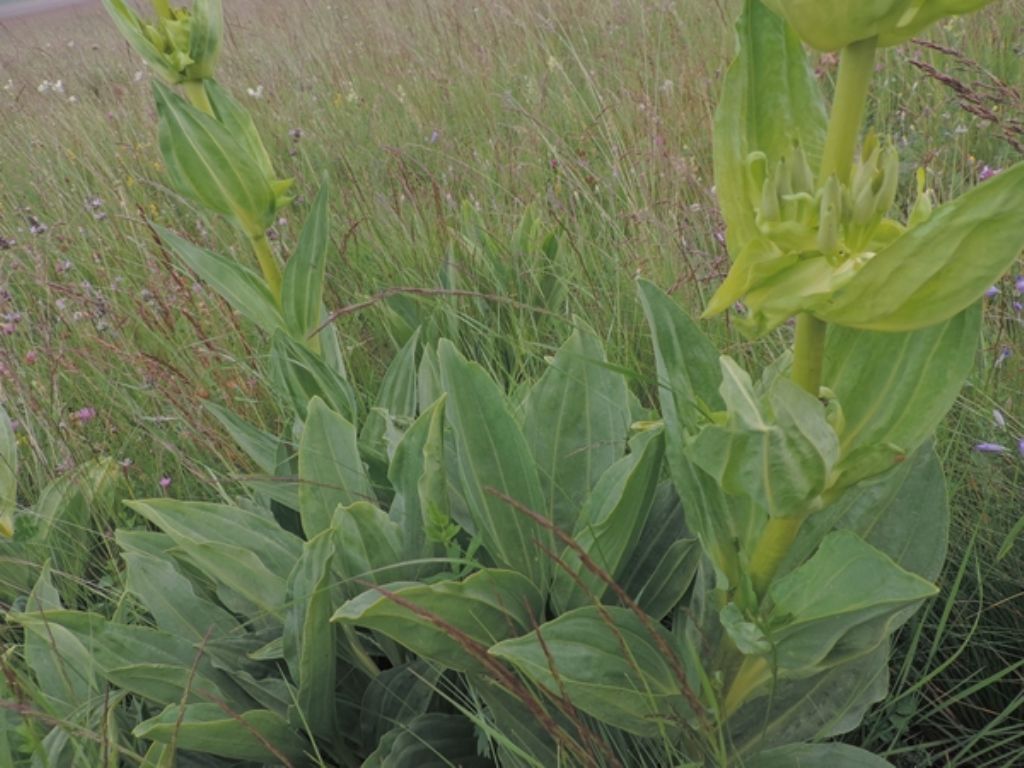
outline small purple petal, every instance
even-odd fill
[[[992,443],[980,443],[974,446],[974,450],[979,453],[996,454],[1006,453],[1008,449],[1003,445]]]
[[[984,296],[987,298],[993,298],[1001,293],[998,287],[993,285],[984,292]]]
[[[1018,294],[1024,295],[1024,275],[1020,275],[1015,282],[1015,289]]]
[[[979,173],[979,181],[985,181],[997,175],[1001,172],[1001,169],[993,168],[986,164],[981,169]]]
[[[172,481],[169,476],[164,476],[159,479],[159,484],[161,488],[166,489],[170,486]]]
[[[1018,450],[1021,456],[1024,457],[1024,438],[1021,438],[1018,443]]]

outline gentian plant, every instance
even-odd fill
[[[914,202],[900,210],[901,167],[892,141],[862,127],[877,48],[905,39],[942,15],[970,11],[984,2],[746,2],[738,24],[739,52],[728,73],[715,123],[715,175],[733,263],[707,314],[745,305],[741,326],[754,337],[795,321],[795,346],[755,376],[716,350],[687,312],[650,282],[637,285],[657,356],[658,409],[643,408],[591,329],[579,325],[538,378],[510,393],[433,327],[414,332],[394,358],[371,411],[362,415],[336,346],[318,344],[329,201],[322,190],[283,276],[264,265],[262,276],[162,229],[160,238],[238,309],[271,335],[271,380],[295,416],[281,437],[265,433],[216,405],[211,409],[264,474],[248,480],[250,495],[216,504],[161,499],[132,501],[130,507],[155,530],[119,531],[132,610],[109,617],[65,609],[46,571],[13,621],[23,624],[35,658],[77,657],[75,697],[96,697],[101,680],[134,697],[145,719],[132,732],[147,747],[143,765],[517,766],[624,765],[875,768],[889,763],[856,747],[825,741],[856,727],[869,707],[887,695],[890,637],[935,590],[947,547],[948,513],[944,477],[930,439],[971,369],[980,330],[980,298],[1024,246],[1024,165],[1006,170],[958,199],[937,206],[921,172],[913,178]],[[210,79],[188,101],[159,86],[161,149],[177,190],[232,220],[252,240],[280,203],[269,161],[247,114]],[[841,51],[837,87],[829,110],[808,67],[803,43]],[[165,22],[160,47],[143,34],[172,82],[189,82],[182,31]]]

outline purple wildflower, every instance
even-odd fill
[[[990,454],[1000,454],[1005,453],[1008,449],[1002,445],[994,443],[983,442],[974,446],[975,452]]]
[[[1024,274],[1017,277],[1015,284],[1015,289],[1018,294],[1024,295]]]
[[[1024,438],[1021,438],[1018,443],[1018,450],[1021,456],[1024,457]]]
[[[986,164],[981,169],[978,177],[980,181],[985,181],[997,175],[1001,172],[1001,169],[995,168],[995,169]]]
[[[167,475],[161,477],[159,481],[159,485],[162,489],[166,490],[171,485],[172,479]]]
[[[994,285],[987,288],[983,295],[987,298],[993,298],[1000,294],[1000,289]]]
[[[96,410],[91,407],[84,407],[75,412],[75,419],[80,423],[86,423],[92,420],[96,417]]]

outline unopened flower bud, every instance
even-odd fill
[[[212,77],[219,57],[223,32],[223,22],[221,0],[195,0],[192,9],[172,9],[166,0],[154,0],[157,16],[153,23],[143,22],[123,0],[103,0],[105,7],[121,33],[132,47],[170,84],[201,80]]]

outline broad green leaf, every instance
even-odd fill
[[[332,409],[354,424],[357,414],[357,399],[353,387],[343,376],[308,349],[281,331],[274,335],[271,344],[271,377],[278,394],[291,400],[291,405],[299,419],[305,420],[309,401],[315,397],[321,398]]]
[[[183,573],[175,561],[169,556],[158,557],[136,550],[128,549],[122,553],[127,572],[126,587],[153,616],[161,630],[187,639],[196,644],[201,644],[210,639],[229,637],[241,632],[241,626],[227,611],[197,593],[192,583]]]
[[[847,485],[877,471],[876,467],[857,468],[875,451],[883,463],[876,465],[886,469],[917,449],[932,433],[950,409],[973,365],[980,336],[981,308],[978,304],[944,322],[922,330],[900,333],[873,332],[833,326],[829,329],[824,360],[823,385],[832,390],[842,410],[844,425],[840,435],[842,459],[837,469],[845,474],[840,482]]]
[[[328,204],[330,189],[326,177],[304,224],[297,247],[287,262],[283,277],[281,303],[285,322],[292,335],[301,342],[319,325],[322,312],[325,271],[330,244],[329,229],[330,225]]]
[[[297,537],[282,530],[270,516],[250,509],[213,503],[182,501],[171,499],[150,499],[127,502],[129,506],[169,536],[188,553],[186,543],[193,542],[229,543],[253,552],[272,573],[286,580],[302,551],[302,541]]]
[[[691,461],[717,480],[721,488],[729,494],[745,496],[773,517],[797,516],[806,512],[808,504],[826,488],[839,455],[839,441],[819,401],[786,378],[776,376],[768,385],[768,390],[763,396],[756,392],[748,374],[728,357],[721,357],[723,378],[720,392],[726,405],[725,421],[704,427],[691,442],[689,452]]]
[[[906,460],[884,474],[859,483],[847,489],[828,507],[810,517],[804,524],[780,572],[785,572],[807,559],[827,533],[834,528],[849,529],[890,557],[902,568],[931,581],[937,580],[946,556],[950,517],[945,480],[939,460],[932,445],[927,442]]]
[[[630,421],[628,392],[624,376],[606,366],[605,352],[598,339],[589,329],[577,329],[558,351],[550,365],[529,392],[525,402],[525,415],[522,428],[539,470],[543,492],[548,503],[547,513],[561,530],[570,532],[575,528],[582,506],[604,471],[623,455]]]
[[[616,580],[623,574],[641,531],[646,523],[655,489],[661,473],[664,450],[663,436],[660,432],[646,439],[642,447],[611,465],[598,480],[580,516],[574,536],[575,542],[598,568]],[[584,565],[575,549],[568,547],[561,554],[561,562],[555,570],[552,586],[552,601],[557,611],[561,612],[602,600],[608,588],[604,580]]]
[[[84,649],[96,671],[114,685],[160,704],[181,701],[184,696],[190,701],[201,701],[215,697],[234,706],[243,705],[248,701],[226,676],[215,669],[200,646],[166,632],[141,626],[112,623],[97,614],[65,610],[49,610],[42,613],[11,613],[9,618],[32,632],[44,633],[55,628],[63,628]]]
[[[673,300],[652,284],[641,280],[638,284],[640,296],[651,332],[656,357],[660,405],[666,433],[666,458],[670,475],[680,495],[689,531],[698,538],[715,567],[719,588],[737,587],[744,582],[740,553],[752,551],[763,521],[763,514],[756,511],[749,500],[727,497],[713,479],[690,460],[687,447],[689,439],[706,420],[710,412],[724,410],[724,404],[718,390],[723,381],[717,351],[692,320]]]
[[[98,691],[96,677],[99,671],[86,645],[73,633],[59,624],[31,623],[25,625],[23,652],[25,662],[33,674],[38,696],[45,701],[49,711],[59,717],[67,717],[87,703]],[[28,598],[25,613],[43,616],[54,610],[64,610],[60,597],[51,580],[49,566],[45,564]]]
[[[481,662],[471,650],[486,648],[503,639],[527,631],[543,614],[543,601],[535,586],[524,576],[514,571],[489,569],[480,571],[460,582],[442,582],[430,585],[399,583],[372,589],[342,605],[335,613],[332,620],[372,629],[392,638],[418,655],[437,661],[459,671],[481,670]]]
[[[0,407],[0,536],[11,538],[14,533],[14,515],[16,508],[17,495],[16,491],[17,477],[17,452],[14,431],[9,418],[4,410]]]
[[[360,456],[355,429],[345,417],[333,410],[319,397],[314,397],[310,402],[298,453],[299,481],[299,502],[303,529],[308,537],[312,537],[329,527],[336,508],[340,505],[346,506],[363,501],[372,501],[375,497]]]
[[[777,681],[768,695],[754,699],[739,709],[729,720],[729,733],[736,750],[745,754],[801,741],[821,740],[849,732],[857,727],[870,707],[888,696],[889,643],[882,643],[873,652],[838,665],[810,678]]]
[[[280,619],[286,598],[286,581],[301,552],[301,540],[278,526],[272,519],[242,508],[199,502],[185,502],[167,499],[126,502],[130,507],[170,536],[181,549],[181,556],[217,583],[219,596],[229,608]]]
[[[153,87],[159,119],[159,145],[171,184],[181,194],[229,218],[249,237],[259,237],[272,225],[277,203],[277,194],[255,158],[249,156],[242,139],[232,134],[229,128],[192,106],[166,86],[154,80]]]
[[[281,441],[275,436],[257,428],[242,419],[229,409],[209,401],[202,404],[229,433],[236,443],[253,461],[260,470],[269,476],[273,476],[277,467],[277,456]]]
[[[336,570],[345,578],[352,593],[359,593],[369,583],[381,584],[399,580],[409,571],[405,566],[399,568],[403,546],[400,528],[382,510],[367,502],[357,502],[350,505],[339,507],[333,516],[332,527],[336,540],[337,551],[335,565]]]
[[[750,768],[818,768],[823,765],[832,768],[893,768],[890,763],[862,749],[846,744],[796,744],[769,750],[750,759],[744,764]]]
[[[661,626],[652,620],[647,627],[630,609],[591,606],[577,609],[544,624],[528,634],[499,643],[489,650],[491,654],[514,665],[524,675],[553,694],[566,696],[575,707],[600,720],[636,734],[653,736],[664,730],[675,732],[688,711],[683,689],[686,682],[680,680],[664,649],[672,647],[671,639]]]
[[[426,509],[432,505],[447,513],[447,481],[443,469],[443,437],[444,399],[440,399],[425,410],[406,432],[396,448],[388,469],[388,476],[396,493],[388,513],[391,519],[399,526],[404,547],[402,559],[413,560],[435,554],[436,547],[428,543],[426,534],[427,518]],[[421,494],[421,483],[426,486]]]
[[[552,533],[522,510],[499,496],[507,497],[533,514],[544,515],[547,510],[536,466],[528,444],[508,408],[504,395],[483,369],[462,357],[449,341],[442,341],[438,348],[443,386],[448,393],[446,412],[456,438],[463,485],[475,530],[491,557],[500,564],[524,573],[540,589],[545,589],[551,572],[550,551],[553,545]]]
[[[729,250],[734,259],[746,244],[759,236],[751,199],[758,199],[761,193],[748,174],[748,158],[752,152],[763,152],[771,168],[798,142],[813,169],[818,167],[824,142],[826,122],[823,100],[800,41],[787,24],[756,0],[747,0],[737,25],[738,53],[727,72],[714,123],[714,162],[716,191],[726,224]]]
[[[802,674],[832,665],[872,650],[895,630],[921,602],[938,593],[933,584],[901,568],[889,557],[850,531],[840,530],[826,536],[817,551],[807,562],[773,583],[768,592],[772,607],[768,616],[766,631],[773,644],[772,662],[783,672]]]
[[[683,597],[693,580],[701,555],[699,543],[695,539],[687,537],[684,516],[679,497],[670,481],[664,482],[656,489],[650,512],[629,561],[629,570],[622,575],[621,586],[649,616],[660,622]]]
[[[430,345],[425,345],[421,356],[417,374],[417,397],[419,409],[422,411],[439,399],[444,393],[441,383],[440,365],[436,348]]]
[[[188,705],[183,709],[178,705],[169,705],[158,715],[139,724],[133,731],[134,737],[166,744],[174,744],[178,749],[206,753],[238,760],[248,760],[265,763],[282,764],[285,760],[295,766],[308,765],[306,755],[310,748],[309,744],[295,732],[283,718],[269,710],[251,710],[238,713],[225,710],[216,704],[197,703]]]
[[[415,718],[408,723],[399,725],[386,734],[378,747],[363,764],[363,768],[449,768],[454,765],[463,768],[493,768],[494,764],[491,760],[478,754],[478,738],[476,728],[472,721],[460,715],[437,713],[427,713]]]
[[[360,434],[360,444],[369,446],[383,454],[386,450],[385,435],[389,418],[397,418],[411,421],[416,415],[416,394],[417,379],[416,356],[419,344],[420,331],[417,329],[402,347],[389,365],[381,384],[374,406],[367,415]]]
[[[270,335],[283,326],[283,320],[273,297],[261,276],[249,268],[231,259],[224,257],[195,245],[164,228],[154,225],[162,241],[171,248],[178,257],[236,311]]]
[[[247,156],[255,161],[267,179],[273,179],[275,175],[270,157],[260,137],[250,113],[221,86],[211,78],[206,78],[202,84],[213,111],[214,116],[245,149]]]
[[[296,713],[288,718],[295,727],[306,728],[319,737],[330,739],[335,736],[336,638],[336,627],[329,621],[333,610],[331,589],[332,579],[332,562],[336,554],[336,541],[332,531],[325,531],[307,541],[288,583],[288,606],[284,623],[283,648],[292,676],[298,685],[295,695]]]
[[[416,718],[426,713],[437,691],[436,687],[443,669],[420,659],[383,671],[370,682],[363,696],[360,718],[360,731],[364,745],[377,745],[385,733],[397,727],[407,726]]]
[[[1024,200],[1024,163],[1020,163],[935,210],[927,221],[909,230],[867,262],[854,277],[815,312],[821,319],[844,326],[891,332],[910,331],[945,321],[968,308],[1012,265],[1024,246],[1024,221],[1018,213]]]

